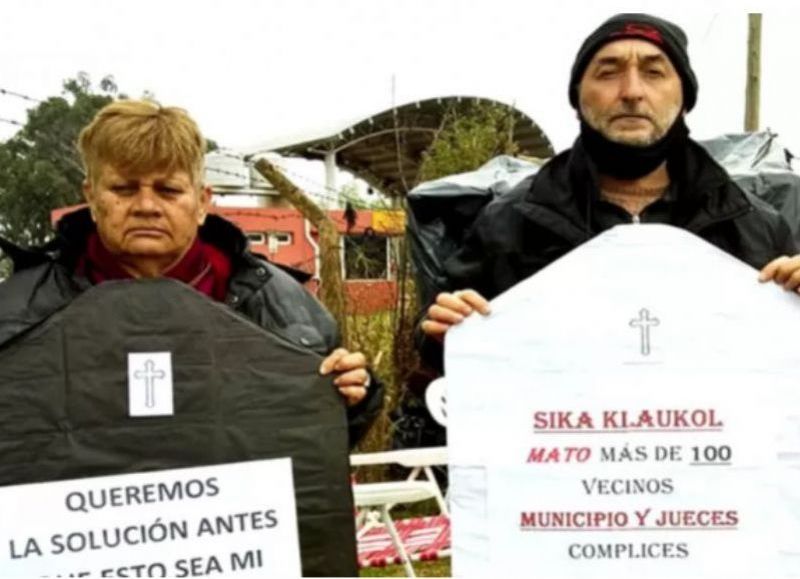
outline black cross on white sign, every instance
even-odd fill
[[[647,356],[651,353],[650,338],[650,327],[658,326],[660,322],[658,318],[650,318],[650,313],[646,308],[642,308],[639,313],[639,317],[634,319],[630,320],[629,325],[632,327],[638,327],[640,331],[641,348],[640,351],[643,356]]]
[[[145,406],[152,409],[155,405],[155,379],[164,379],[166,375],[163,370],[156,370],[155,363],[149,359],[145,363],[144,370],[138,370],[134,372],[134,377],[145,381]]]

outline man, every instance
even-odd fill
[[[623,223],[666,223],[686,229],[758,269],[760,282],[775,281],[789,290],[800,291],[800,258],[785,220],[764,202],[743,192],[697,143],[690,139],[683,117],[694,107],[699,86],[687,55],[687,37],[676,24],[645,14],[621,14],[608,19],[584,41],[574,62],[569,85],[569,99],[580,120],[580,135],[572,148],[556,156],[536,175],[522,182],[515,190],[488,205],[476,220],[464,246],[445,263],[449,286],[427,310],[421,325],[423,358],[436,368],[441,365],[442,343],[447,330],[475,311],[488,315],[490,300],[604,230]]]
[[[248,250],[246,237],[234,224],[209,213],[212,189],[203,185],[205,141],[193,120],[182,109],[162,107],[150,101],[118,101],[105,106],[82,132],[78,144],[86,172],[84,194],[88,207],[65,216],[58,225],[56,238],[44,248],[28,251],[5,246],[15,260],[15,274],[0,286],[0,346],[27,331],[67,305],[88,287],[109,280],[167,277],[184,282],[210,298],[227,304],[234,310],[263,328],[325,356],[319,373],[336,375],[334,383],[348,405],[351,443],[364,432],[382,403],[382,389],[377,382],[371,387],[364,354],[338,348],[338,330],[332,317],[310,294],[285,271]]]

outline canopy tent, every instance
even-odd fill
[[[551,143],[535,121],[514,107],[494,100],[474,97],[452,96],[417,101],[394,107],[360,120],[340,123],[328,129],[279,139],[264,143],[247,152],[250,156],[266,152],[276,152],[286,156],[296,156],[308,159],[325,160],[331,174],[334,166],[346,169],[387,195],[405,195],[417,182],[423,152],[430,146],[446,115],[451,110],[466,110],[472,103],[479,102],[508,107],[514,117],[513,139],[520,155],[539,158],[551,157],[554,152]]]

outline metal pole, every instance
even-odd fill
[[[336,155],[335,151],[330,151],[326,153],[324,160],[325,168],[325,175],[326,195],[337,194],[336,179]]]

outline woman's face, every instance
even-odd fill
[[[156,172],[143,175],[126,175],[109,165],[104,165],[94,184],[86,183],[84,191],[101,240],[110,253],[119,257],[122,265],[145,277],[154,277],[179,260],[193,243],[200,225],[204,222],[210,204],[211,190],[195,185],[190,174],[184,171],[169,173]]]

